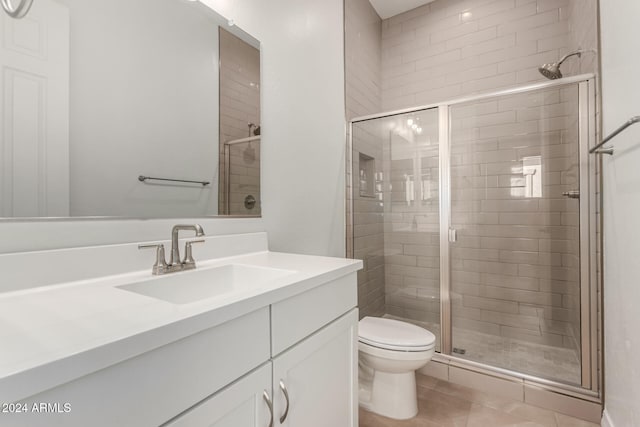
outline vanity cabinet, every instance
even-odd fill
[[[60,408],[67,402],[70,406],[70,412],[34,412],[0,415],[0,426],[23,427],[103,427],[134,427],[159,426],[266,362],[270,356],[269,307],[264,307],[216,326],[84,376],[20,401],[30,408],[35,404],[57,404]],[[134,336],[129,345],[135,346],[137,342]],[[48,375],[60,374],[53,369]]]
[[[325,427],[330,426],[357,427],[357,325],[358,315],[355,309],[307,339],[291,348],[273,360],[274,409],[277,419],[276,425],[290,427]],[[280,424],[280,419],[285,413],[285,417]]]
[[[58,386],[23,400],[29,406],[40,403],[70,404],[71,412],[0,415],[0,425],[39,427],[110,426],[128,427],[162,426],[183,427],[268,427],[273,413],[273,426],[304,427],[357,427],[357,341],[356,274],[350,273],[246,313],[240,313],[236,318]],[[272,402],[272,411],[265,397],[265,391]],[[130,345],[136,346],[136,337],[130,337]]]
[[[266,391],[273,407],[273,426],[302,427],[325,427],[330,426],[357,427],[357,332],[358,312],[356,308],[355,277],[347,276],[275,304],[271,305],[271,322],[272,356],[268,363],[237,382],[197,405],[168,424],[167,427],[267,427],[270,423],[270,409],[264,395]]]
[[[274,426],[301,427],[325,427],[330,426],[357,427],[357,402],[354,398],[357,388],[355,371],[357,356],[356,339],[357,309],[342,317],[228,387],[200,403],[170,422],[163,427],[268,427],[272,421]]]
[[[357,328],[358,316],[356,307],[357,302],[356,277],[354,273],[271,305],[274,405],[278,420],[284,413],[288,414],[280,425],[291,427],[324,427],[328,426],[357,427]]]

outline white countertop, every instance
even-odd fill
[[[75,379],[188,336],[302,292],[362,268],[362,261],[357,260],[277,253],[265,251],[198,262],[198,269],[228,264],[242,264],[288,270],[294,273],[273,280],[263,287],[234,292],[222,296],[187,304],[179,305],[116,288],[121,285],[149,279],[151,274],[150,268],[141,271],[11,292],[0,293],[0,402],[13,402]],[[189,275],[191,271],[175,273],[171,275]]]

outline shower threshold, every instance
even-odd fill
[[[577,350],[551,346],[505,337],[454,327],[455,347],[466,350],[464,354],[455,353],[456,357],[491,366],[519,372],[546,379],[572,385],[578,387],[581,379],[581,367]],[[436,323],[424,322],[386,314],[384,317],[408,322],[423,327],[436,335],[436,348],[439,349],[440,325]]]

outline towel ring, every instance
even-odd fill
[[[29,11],[32,5],[33,0],[20,0],[20,4],[15,8],[11,5],[12,0],[0,0],[3,8],[7,14],[11,17],[16,19],[20,19],[24,17]]]

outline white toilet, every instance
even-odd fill
[[[400,420],[411,418],[418,414],[415,371],[426,365],[432,357],[435,350],[435,335],[426,329],[402,321],[373,317],[366,317],[359,321],[359,405],[365,409],[386,417]]]

